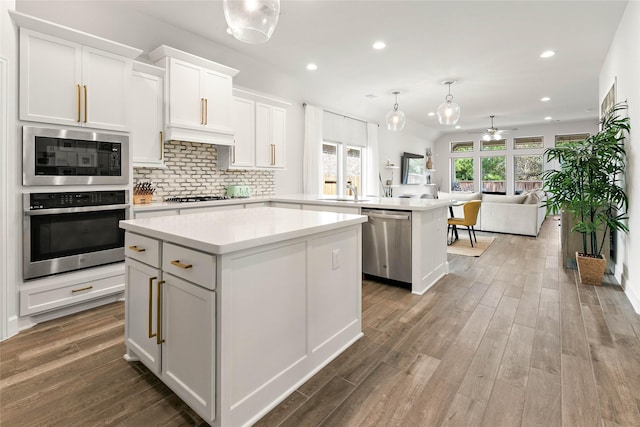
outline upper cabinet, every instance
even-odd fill
[[[234,92],[234,98],[232,112],[232,118],[235,135],[234,144],[228,151],[218,150],[218,166],[223,169],[281,169],[285,167],[286,133],[286,109],[290,104],[281,100],[265,95],[236,88]]]
[[[127,106],[128,86],[132,68],[132,61],[128,58],[62,39],[22,28],[20,32],[20,120],[123,131],[128,129],[127,114]]]
[[[146,64],[134,62],[131,83],[131,142],[133,153],[133,166],[158,167],[164,166],[163,132],[164,69]]]
[[[164,45],[150,52],[149,57],[156,65],[164,67],[166,71],[165,80],[165,92],[168,96],[165,113],[167,120],[165,127],[165,140],[180,140],[221,145],[233,145],[234,132],[231,113],[233,98],[233,77],[239,71]]]

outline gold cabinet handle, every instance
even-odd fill
[[[201,124],[204,124],[204,98],[201,98]]]
[[[77,84],[77,122],[80,123],[81,121],[81,85],[79,84]]]
[[[88,109],[87,105],[88,93],[87,85],[84,85],[84,123],[87,123],[87,113]]]
[[[144,252],[147,250],[144,248],[140,248],[135,245],[131,246],[129,246],[129,249],[135,252],[141,253],[139,252]]]
[[[152,298],[153,283],[152,282],[158,278],[156,277],[151,277],[150,279],[149,277],[148,306],[148,338],[152,338],[156,336],[156,335],[157,334],[152,332],[152,311],[153,307]]]
[[[176,266],[182,269],[187,269],[192,268],[192,264],[184,264],[182,263],[178,260],[173,260],[172,259],[171,264]]]
[[[232,163],[235,164],[236,160],[236,142],[234,138],[234,144],[232,148]]]
[[[205,125],[209,124],[208,123],[208,100],[206,97],[204,100],[205,105],[204,122]]]
[[[275,159],[276,152],[276,148],[275,144],[271,144],[271,165],[275,165],[276,164]]]
[[[159,160],[162,160],[163,158],[163,131],[160,131],[159,133],[160,151],[160,155]]]
[[[157,340],[157,344],[161,344],[165,342],[165,340],[162,336],[162,286],[166,281],[158,281],[157,294],[157,337],[156,335]]]
[[[75,293],[88,290],[93,289],[93,288],[92,284],[91,286],[84,287],[82,288],[74,289],[70,292]]]

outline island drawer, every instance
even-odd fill
[[[125,237],[125,256],[132,258],[149,265],[158,268],[160,267],[160,241],[144,236],[129,232],[126,232]]]
[[[163,271],[187,280],[205,288],[215,290],[216,266],[216,259],[214,255],[201,252],[173,244],[164,242],[163,244],[162,257],[162,267]]]

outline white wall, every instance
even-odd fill
[[[525,126],[519,126],[517,131],[503,134],[507,141],[507,150],[498,152],[481,152],[479,148],[482,134],[470,134],[465,131],[445,134],[436,139],[435,148],[434,168],[436,169],[435,180],[441,191],[450,192],[451,163],[450,158],[450,142],[457,141],[475,141],[473,155],[477,161],[474,163],[475,167],[476,191],[480,191],[479,182],[479,159],[481,155],[494,154],[507,154],[507,193],[513,194],[513,165],[512,156],[517,155],[525,155],[532,152],[528,150],[513,150],[513,137],[543,136],[545,148],[554,146],[556,135],[561,135],[577,133],[595,133],[598,129],[597,119],[565,122],[551,122],[539,125]]]
[[[18,144],[17,139],[17,66],[16,31],[8,14],[8,10],[14,10],[16,1],[10,0],[0,0],[0,57],[3,61],[3,71],[0,75],[2,89],[0,95],[0,163],[0,341],[17,333],[17,296],[16,283],[21,280],[20,273],[21,260],[15,250],[16,234],[21,227],[16,227],[15,219],[19,217],[19,198],[13,196],[17,178],[17,169],[15,163],[9,160],[15,158]]]
[[[617,102],[627,100],[629,108],[628,113],[631,120],[631,133],[626,145],[628,157],[628,167],[626,180],[627,192],[629,198],[628,225],[630,230],[628,234],[618,236],[618,252],[616,268],[616,277],[624,288],[626,294],[637,312],[640,312],[640,245],[640,147],[638,134],[640,130],[640,52],[638,48],[640,41],[640,3],[631,0],[628,4],[600,73],[599,86],[599,100],[603,99],[614,81],[617,80]]]
[[[391,170],[384,167],[388,160],[397,166],[400,166],[400,160],[403,152],[407,152],[411,153],[424,155],[427,148],[431,148],[433,152],[434,143],[439,133],[433,130],[409,120],[408,120],[402,132],[392,132],[387,130],[384,120],[380,122],[379,131],[379,152],[380,172],[383,182],[391,178]],[[403,185],[398,188],[394,189],[394,196],[409,193],[421,192],[418,185]],[[393,171],[394,186],[400,184],[400,168]]]

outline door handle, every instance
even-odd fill
[[[153,277],[149,278],[148,301],[148,338],[152,338],[156,336],[156,335],[157,334],[152,332],[152,310],[153,306],[152,299],[153,281],[157,279],[157,277]]]
[[[131,246],[129,246],[129,249],[135,252],[141,253],[139,252],[144,252],[147,250],[144,248],[140,248],[135,245]]]
[[[162,305],[163,301],[162,294],[162,285],[166,282],[162,280],[163,281],[158,281],[158,285],[157,308],[157,344],[161,344],[165,342],[165,340],[162,336]]]
[[[172,259],[171,264],[178,267],[182,269],[188,269],[192,268],[192,264],[186,264],[182,263],[178,260],[173,260]]]
[[[81,85],[79,84],[77,84],[77,122],[80,123],[81,121]]]
[[[88,109],[87,105],[88,95],[88,90],[87,85],[84,85],[84,123],[87,123],[87,115]]]
[[[204,124],[207,125],[208,123],[208,100],[206,97],[204,100]]]

